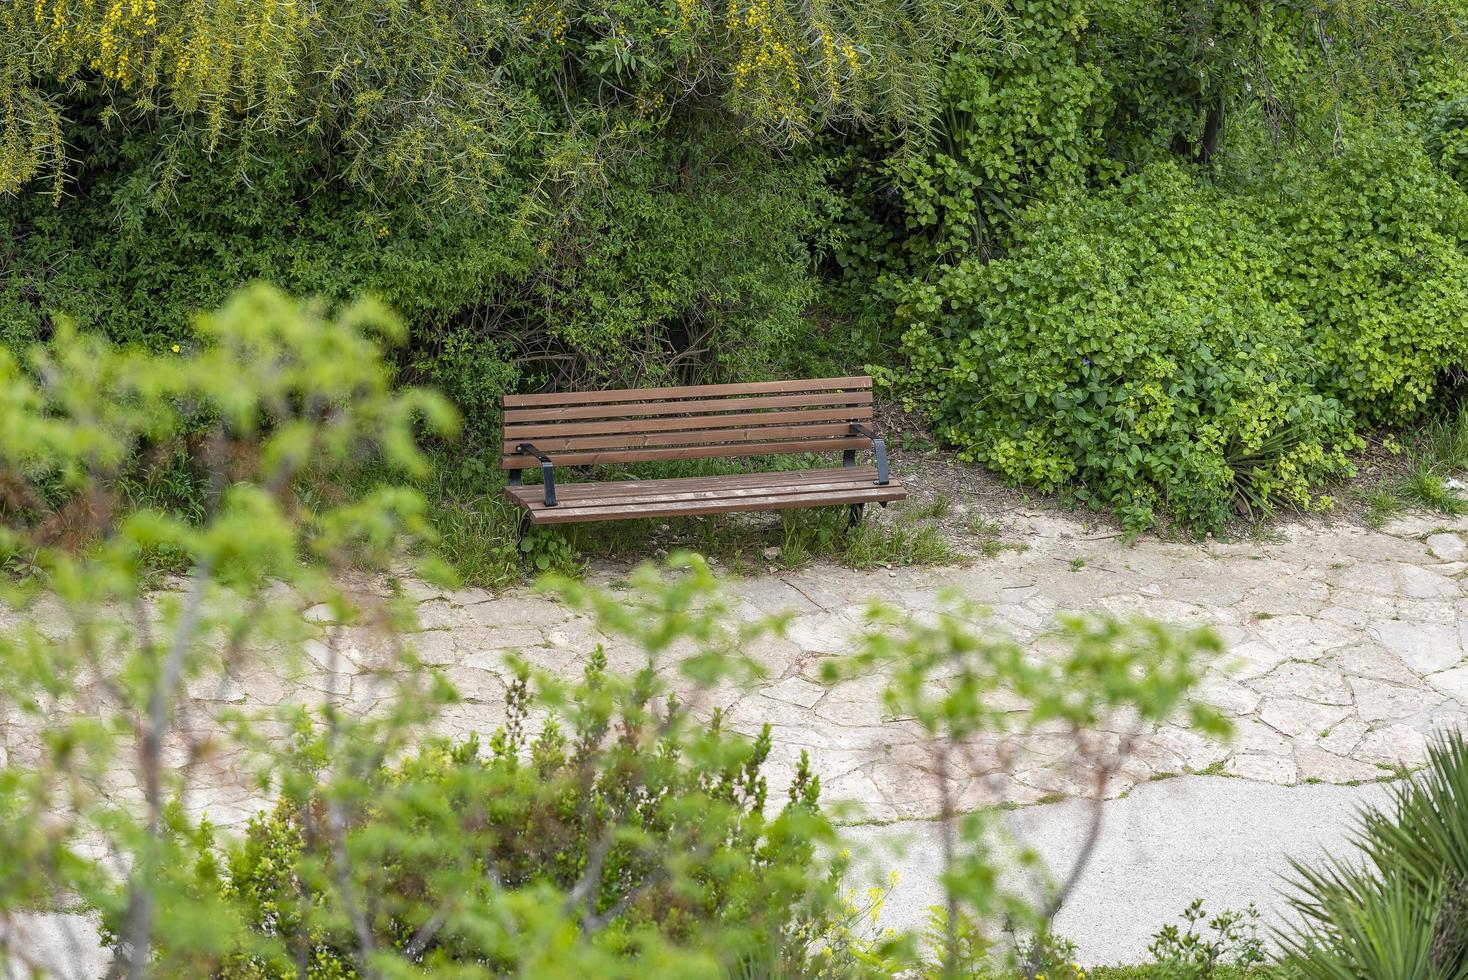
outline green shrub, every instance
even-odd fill
[[[1164,516],[1206,529],[1280,504],[1302,508],[1324,505],[1320,483],[1352,472],[1347,457],[1364,425],[1410,421],[1437,390],[1446,372],[1468,359],[1468,252],[1468,197],[1433,170],[1419,148],[1384,141],[1346,154],[1320,171],[1291,171],[1233,188],[1206,182],[1171,163],[1150,166],[1109,191],[1036,209],[1021,246],[1000,261],[965,260],[927,281],[910,282],[901,312],[912,396],[936,413],[943,438],[1017,482],[1051,491],[1067,489],[1083,502],[1116,511],[1133,530],[1151,526]]]
[[[1265,962],[1264,943],[1258,936],[1259,910],[1252,904],[1241,910],[1227,909],[1212,916],[1207,915],[1202,899],[1197,899],[1180,916],[1188,924],[1184,930],[1172,923],[1165,924],[1155,935],[1149,951],[1156,961],[1156,973],[1172,980],[1212,980],[1236,971],[1247,972]]]
[[[289,977],[305,962],[311,977],[359,976],[361,941],[341,896],[366,895],[372,944],[433,971],[538,972],[578,962],[595,976],[634,975],[639,957],[650,968],[664,942],[686,950],[682,969],[735,970],[740,963],[796,969],[809,958],[813,927],[840,910],[836,882],[814,850],[834,832],[817,807],[818,783],[802,765],[783,807],[768,806],[762,767],[770,747],[768,733],[752,740],[722,732],[718,716],[700,730],[678,708],[659,709],[647,679],[608,677],[601,654],[594,654],[583,681],[558,694],[533,693],[524,676],[509,685],[507,723],[488,741],[433,742],[399,765],[380,769],[352,788],[345,802],[340,784],[283,796],[274,810],[255,817],[222,863],[206,853],[199,877],[212,880],[258,939],[242,942],[211,971],[221,977]],[[345,849],[353,869],[349,885],[332,876],[334,846]],[[303,760],[328,753],[308,740],[298,747]],[[158,961],[177,964],[180,951],[162,948]],[[339,806],[344,827],[333,831],[327,815]]]
[[[351,183],[319,179],[332,157],[318,148],[267,143],[245,173],[220,166],[201,150],[179,151],[189,175],[174,182],[166,206],[159,206],[150,178],[152,140],[139,135],[104,144],[88,157],[81,193],[55,206],[40,196],[0,203],[0,237],[7,241],[8,275],[0,280],[0,342],[18,350],[47,335],[62,313],[120,342],[141,342],[160,352],[187,338],[189,317],[247,283],[262,279],[337,302],[368,292],[384,300],[410,324],[410,346],[398,360],[402,381],[435,385],[452,399],[480,437],[497,425],[499,397],[505,392],[545,384],[607,386],[768,377],[808,358],[797,337],[811,332],[802,317],[815,292],[810,242],[829,206],[821,161],[787,161],[685,119],[644,140],[644,152],[610,171],[598,205],[549,229],[524,224],[528,181],[499,188],[489,213],[449,212],[426,218],[392,208]]]
[[[1299,358],[1301,374],[1313,388],[1338,397],[1364,425],[1400,425],[1414,420],[1438,390],[1448,372],[1468,364],[1468,194],[1430,163],[1420,147],[1405,139],[1385,138],[1354,142],[1322,168],[1291,167],[1251,195],[1255,223],[1280,234],[1280,261],[1264,283],[1269,295],[1295,309],[1307,324],[1306,347]]]
[[[927,276],[933,268],[971,255],[984,258],[1001,254],[1013,244],[1017,226],[1029,204],[1086,188],[1098,171],[1109,170],[1101,131],[1111,104],[1104,68],[1087,57],[1090,3],[1080,0],[1014,0],[1009,5],[1016,45],[958,52],[945,63],[936,93],[939,109],[930,141],[916,146],[877,140],[853,143],[843,176],[845,208],[842,232],[832,250],[846,290],[854,290],[852,316],[879,335],[906,279]]]
[[[1308,507],[1312,480],[1344,471],[1349,425],[1342,405],[1309,389],[1290,368],[1303,342],[1304,324],[1295,312],[1267,297],[1260,273],[1273,265],[1277,252],[1227,196],[1197,183],[1174,165],[1158,165],[1085,202],[1055,205],[1034,216],[1034,233],[1012,257],[987,264],[967,259],[931,283],[916,283],[909,289],[904,344],[915,376],[930,388],[942,435],[971,457],[1017,481],[1050,492],[1074,484],[1079,499],[1119,511],[1131,528],[1147,528],[1163,514],[1206,525],[1219,525],[1241,503],[1282,497]]]
[[[1354,839],[1357,853],[1349,859],[1335,857],[1316,867],[1295,863],[1291,903],[1301,922],[1282,936],[1288,974],[1307,980],[1345,980],[1357,977],[1460,978],[1468,974],[1468,747],[1458,734],[1442,734],[1430,747],[1427,771],[1395,785],[1390,805],[1362,813]]]

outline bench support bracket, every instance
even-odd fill
[[[864,436],[872,441],[875,453],[878,477],[874,485],[883,486],[888,485],[890,481],[888,457],[884,438],[868,427],[859,423],[851,423],[850,428],[851,434]],[[853,451],[847,451],[847,455],[851,455],[854,463],[854,456]]]
[[[552,460],[549,456],[537,450],[533,443],[520,443],[516,448],[517,454],[530,455],[539,460],[543,475],[544,497],[544,506],[549,507],[557,507],[556,491]],[[512,472],[518,475],[518,470]]]

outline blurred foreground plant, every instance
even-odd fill
[[[410,473],[424,467],[413,440],[416,426],[449,435],[456,423],[451,409],[427,392],[393,389],[382,348],[403,338],[400,324],[382,308],[362,302],[332,316],[263,286],[244,291],[218,312],[198,318],[196,336],[162,355],[118,347],[62,325],[52,341],[20,358],[0,347],[0,555],[4,603],[14,611],[0,637],[0,707],[10,751],[0,775],[0,914],[79,903],[99,908],[117,931],[114,975],[143,976],[158,941],[188,946],[217,942],[239,924],[217,903],[203,903],[180,875],[187,847],[208,831],[191,814],[199,769],[220,766],[225,720],[191,718],[185,691],[232,684],[267,649],[274,661],[297,659],[312,632],[299,614],[310,601],[327,603],[333,618],[399,630],[406,622],[401,607],[372,603],[342,585],[341,572],[387,571],[424,533],[423,501],[408,489],[385,488],[356,499],[337,499],[329,489],[344,470],[374,457]],[[195,478],[196,500],[183,511],[141,504],[126,492],[183,457]],[[411,676],[374,743],[380,755],[393,749],[392,729],[447,695]],[[159,582],[158,567],[185,569],[186,579]]]
[[[983,608],[950,596],[942,599],[937,613],[916,617],[877,602],[868,611],[869,628],[856,655],[824,664],[828,681],[881,669],[889,678],[883,694],[890,716],[912,719],[924,734],[928,771],[937,794],[945,905],[935,910],[929,939],[936,958],[928,974],[946,979],[982,975],[1001,965],[1029,976],[1066,976],[1072,969],[1067,943],[1051,934],[1050,924],[1089,862],[1103,829],[1103,805],[1143,735],[1168,722],[1215,737],[1227,737],[1231,727],[1216,710],[1192,698],[1201,677],[1201,658],[1222,651],[1217,635],[1205,628],[1183,631],[1145,620],[1123,622],[1100,616],[1065,615],[1034,650],[990,626]],[[1091,810],[1073,866],[1056,875],[1026,843],[1004,807],[1010,782],[1035,744],[1047,744],[1052,780],[1086,802]],[[1030,887],[1022,890],[1002,884],[1002,871],[1027,869]]]

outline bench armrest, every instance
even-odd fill
[[[875,451],[878,474],[876,485],[885,486],[890,482],[888,457],[884,438],[871,428],[861,423],[850,423],[850,431],[855,435],[861,435],[871,440]]]
[[[552,458],[538,450],[532,443],[526,442],[516,446],[516,454],[528,455],[536,458],[539,462],[542,470],[544,491],[544,503],[548,508],[557,506],[556,492]]]

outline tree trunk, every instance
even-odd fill
[[[1197,149],[1196,162],[1201,166],[1206,168],[1210,166],[1220,144],[1225,118],[1225,104],[1221,96],[1216,103],[1209,109],[1205,122],[1203,134]]]

